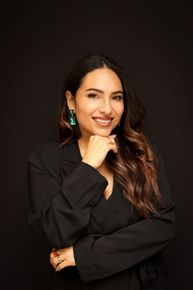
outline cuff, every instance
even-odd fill
[[[76,167],[76,168],[70,176],[63,182],[62,187],[63,192],[68,199],[68,200],[82,208],[86,206],[92,206],[96,201],[101,196],[105,189],[108,184],[108,183],[105,177],[99,173],[96,169],[86,163],[82,162]]]

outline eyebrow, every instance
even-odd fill
[[[96,88],[90,88],[85,91],[89,91],[91,90],[94,91],[92,90],[99,92],[99,93],[103,93],[105,92],[101,90]],[[120,93],[123,94],[123,91],[119,90],[119,91],[112,92],[112,94],[116,94]]]

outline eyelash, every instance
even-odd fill
[[[119,95],[112,98],[115,100],[120,101],[123,99],[123,96]]]
[[[117,96],[115,96],[111,99],[115,100],[120,101],[123,99],[123,96],[119,95]],[[94,98],[98,97],[98,95],[93,93],[89,94],[88,95],[89,98]]]
[[[92,93],[88,94],[89,99],[90,98],[95,98],[99,96],[95,95],[97,94]]]

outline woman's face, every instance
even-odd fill
[[[81,133],[83,138],[88,139],[92,135],[97,135],[106,137],[110,135],[112,130],[118,125],[121,119],[124,109],[123,92],[123,88],[120,80],[116,73],[110,69],[106,68],[99,68],[85,75],[79,88],[76,93],[74,98],[68,90],[66,94],[69,109],[74,109]]]

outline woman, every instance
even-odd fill
[[[41,229],[49,242],[51,250],[50,256],[51,272],[51,289],[131,289],[158,289],[162,290],[170,289],[167,281],[161,256],[161,250],[167,246],[174,237],[174,207],[176,200],[171,190],[158,147],[154,143],[150,143],[143,132],[144,111],[141,104],[129,86],[122,70],[111,58],[101,55],[89,55],[81,60],[71,71],[65,82],[58,117],[58,124],[60,140],[60,144],[46,144],[38,146],[30,155],[28,162],[29,187],[31,204],[30,224]]]

